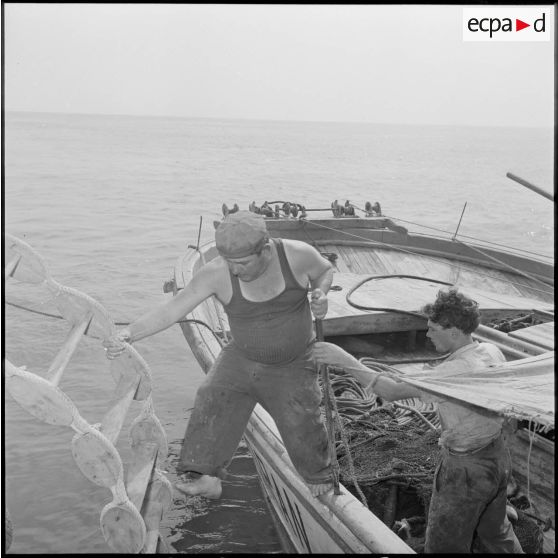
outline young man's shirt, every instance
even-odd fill
[[[470,407],[451,402],[440,396],[425,393],[419,397],[422,401],[436,403],[442,429],[439,444],[444,447],[457,451],[471,451],[485,446],[500,435],[503,422],[503,418],[477,412]],[[474,342],[457,350],[441,363],[434,367],[427,366],[424,371],[412,375],[419,379],[431,378],[436,379],[447,377],[456,376],[504,362],[505,358],[501,351],[493,344]]]

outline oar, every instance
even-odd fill
[[[332,414],[332,403],[330,397],[330,391],[331,391],[328,366],[322,363],[319,368],[322,379],[324,396],[325,415],[326,419],[326,425],[328,436],[328,448],[330,456],[330,460],[332,469],[332,477],[334,488],[334,494],[340,495],[338,468],[335,446],[334,433],[334,426]],[[315,322],[316,334],[317,341],[324,341],[322,320],[316,318]]]
[[[506,176],[522,185],[543,196],[552,201],[554,201],[554,195],[527,181],[515,175],[510,172],[506,172]]]

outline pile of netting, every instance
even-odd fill
[[[526,313],[528,314],[514,315],[504,318],[494,319],[485,325],[502,332],[507,333],[535,325],[543,324],[543,321],[539,319],[532,313]]]
[[[367,394],[357,381],[342,370],[330,369],[329,378],[338,414],[335,440],[340,482],[359,499],[365,499],[367,507],[387,525],[395,531],[417,552],[422,549],[428,507],[431,495],[433,475],[437,464],[439,431],[435,410],[430,404],[423,404],[417,400],[404,401],[396,403],[385,402],[376,396]]]
[[[335,435],[336,454],[339,467],[339,481],[389,527],[399,535],[416,552],[423,552],[425,531],[434,475],[439,455],[439,422],[434,406],[415,399],[390,403],[367,393],[353,377],[339,369],[329,369],[329,379],[337,411]],[[539,552],[542,544],[542,526],[515,506],[519,518],[512,524],[525,553]]]

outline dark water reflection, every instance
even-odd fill
[[[176,552],[183,553],[283,553],[261,491],[254,464],[246,445],[242,441],[229,468],[229,475],[223,484],[222,497],[216,501],[205,500],[199,497],[190,498],[186,501],[176,494],[174,508],[165,520],[165,524],[169,525],[167,541]],[[179,442],[172,444],[171,453],[180,448]]]

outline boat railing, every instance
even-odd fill
[[[75,404],[60,387],[61,380],[73,355],[84,335],[104,340],[114,334],[116,326],[110,315],[96,300],[77,290],[60,284],[51,277],[43,260],[31,246],[10,234],[5,234],[5,279],[46,288],[63,317],[70,324],[70,330],[64,343],[43,376],[27,370],[25,366],[16,366],[5,358],[6,388],[17,403],[34,417],[49,424],[67,426],[76,431],[71,443],[74,460],[85,477],[95,484],[110,489],[113,500],[103,508],[100,515],[100,527],[105,540],[112,550],[119,553],[146,553],[167,552],[168,548],[159,530],[162,517],[172,502],[172,487],[158,466],[167,456],[168,450],[166,434],[154,411],[152,399],[151,372],[143,357],[130,345],[126,343],[124,354],[119,358],[108,362],[116,387],[107,411],[99,424],[91,424],[81,416]],[[142,408],[129,428],[132,459],[125,476],[123,460],[115,446],[123,427],[124,421],[133,400],[142,402]]]
[[[288,202],[277,200],[263,203],[261,207],[252,202],[249,207],[250,211],[264,215],[268,219],[293,220],[306,220],[309,213],[318,212],[331,219],[362,217],[380,222],[383,227],[405,235],[409,232],[402,224],[410,225],[416,228],[428,230],[430,232],[423,233],[413,229],[413,236],[426,236],[446,241],[450,240],[473,247],[487,249],[494,248],[500,252],[513,256],[524,255],[531,257],[537,257],[542,261],[553,261],[553,254],[542,254],[458,233],[459,228],[467,203],[465,205],[455,232],[442,229],[407,220],[397,216],[391,216],[382,211],[380,204],[377,202],[373,205],[368,201],[364,203],[364,208],[348,200],[340,204],[337,199],[331,203],[331,207],[309,207],[297,202]],[[235,204],[235,209],[231,210],[227,208],[223,210],[224,215],[238,211],[238,204]],[[537,187],[530,185],[531,189]]]

